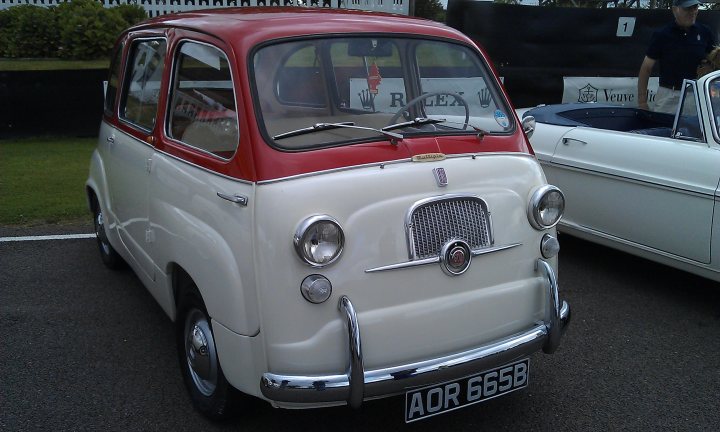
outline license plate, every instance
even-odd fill
[[[408,423],[423,419],[488,400],[527,386],[529,377],[529,359],[525,359],[516,362],[457,380],[434,385],[406,392],[405,411],[405,422]]]

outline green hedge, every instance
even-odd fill
[[[38,58],[57,57],[71,59],[94,59],[107,57],[118,35],[126,28],[147,18],[144,9],[137,5],[122,5],[107,9],[94,0],[73,0],[50,8],[31,5],[20,5],[0,11],[0,57],[19,58]]]

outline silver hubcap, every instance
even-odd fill
[[[218,369],[217,357],[213,338],[210,326],[203,312],[194,308],[187,316],[184,333],[185,337],[185,349],[188,368],[192,379],[197,389],[205,396],[211,396],[215,390],[217,385]]]
[[[105,232],[104,225],[104,219],[102,211],[99,209],[95,221],[95,229],[97,238],[102,249],[105,254],[110,254],[110,249]]]

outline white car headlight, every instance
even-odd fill
[[[293,240],[295,249],[299,257],[308,264],[314,267],[322,267],[330,264],[336,260],[342,252],[344,245],[344,233],[338,222],[332,217],[325,215],[316,215],[308,218],[301,222],[297,229]]]
[[[545,185],[536,189],[531,196],[528,207],[528,217],[530,222],[533,227],[539,230],[551,228],[557,224],[563,215],[565,204],[565,199],[561,190],[554,186],[550,185]]]

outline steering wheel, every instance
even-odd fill
[[[388,126],[395,124],[399,117],[403,116],[407,119],[405,115],[409,107],[414,105],[429,98],[444,95],[452,96],[456,100],[464,107],[465,113],[465,121],[462,129],[466,129],[469,123],[469,107],[466,101],[460,94],[448,92],[432,92],[423,94],[411,100],[396,112],[389,121]]]

